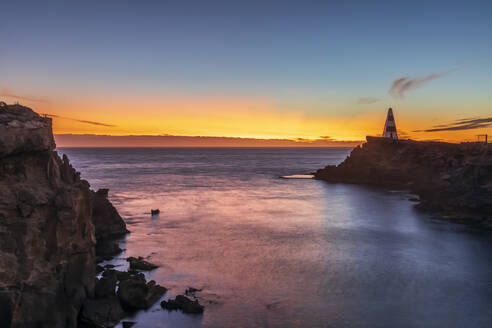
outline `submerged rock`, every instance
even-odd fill
[[[134,270],[138,270],[147,271],[152,270],[158,268],[158,266],[143,259],[143,257],[137,257],[139,258],[131,257],[130,257],[126,259],[128,261],[130,265],[130,269]]]
[[[170,299],[167,301],[163,301],[160,303],[162,308],[169,310],[181,310],[186,313],[198,314],[203,313],[205,307],[199,304],[198,300],[192,300],[187,297],[183,295],[177,295],[174,300]]]

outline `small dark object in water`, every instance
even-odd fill
[[[160,210],[158,209],[153,210],[155,209],[151,209],[151,215],[158,215],[160,212]]]
[[[195,296],[196,291],[197,292],[201,292],[202,290],[203,289],[199,289],[192,287],[190,287],[185,291],[185,295],[188,295]]]

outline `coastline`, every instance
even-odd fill
[[[368,136],[366,143],[353,149],[349,156],[340,165],[330,165],[316,171],[315,175],[316,179],[334,183],[364,184],[384,188],[391,188],[401,190],[407,190],[411,193],[419,196],[417,208],[438,213],[441,218],[460,223],[465,223],[477,226],[488,230],[492,229],[492,144],[470,143],[454,144],[442,142],[428,142],[408,140],[396,140]]]
[[[0,107],[0,301],[0,324],[9,327],[20,327],[38,325],[54,327],[112,327],[136,310],[148,308],[158,301],[167,289],[152,281],[147,281],[142,272],[158,268],[143,258],[128,258],[129,271],[117,271],[111,265],[99,266],[101,262],[111,260],[123,251],[118,245],[120,239],[128,233],[125,222],[108,198],[108,189],[91,190],[88,182],[82,179],[65,154],[61,158],[55,150],[51,119],[40,116],[29,108],[17,104]],[[127,322],[126,327],[135,323]]]

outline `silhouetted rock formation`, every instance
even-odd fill
[[[408,190],[420,196],[420,207],[428,209],[438,210],[444,215],[459,221],[477,223],[485,227],[492,228],[492,146],[474,143],[455,144],[440,142],[420,142],[409,140],[395,140],[384,138],[367,137],[367,143],[354,149],[344,162],[337,166],[328,166],[316,172],[315,177],[319,179],[334,182],[365,184]]]
[[[65,155],[61,160],[56,152],[51,129],[51,119],[41,117],[30,109],[19,105],[0,106],[0,327],[76,327],[81,305],[89,298],[94,298],[95,282],[95,252],[96,236],[109,237],[126,230],[125,225],[112,205],[99,193],[90,192],[88,181],[80,179],[80,174],[73,169]],[[104,295],[109,293],[109,285],[100,288]],[[109,227],[99,228],[101,222],[110,223]],[[98,215],[93,219],[93,203]],[[93,307],[103,312],[99,303]],[[103,281],[105,285],[113,282]]]
[[[130,269],[135,270],[149,271],[158,268],[158,266],[143,259],[143,257],[137,257],[139,258],[132,257],[130,257],[126,259],[128,260]]]
[[[168,310],[180,310],[185,313],[198,314],[203,313],[205,307],[199,304],[198,300],[192,300],[187,297],[183,295],[177,295],[175,299],[170,299],[167,301],[161,301],[161,307]]]
[[[108,195],[109,189],[100,189],[96,192],[92,192],[93,196],[93,212],[92,216],[95,229],[95,235],[97,240],[111,239],[120,237],[128,233],[125,223],[115,208],[108,199]]]

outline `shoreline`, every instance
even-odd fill
[[[410,140],[396,140],[374,137],[367,137],[367,143],[353,149],[349,156],[340,165],[330,165],[315,172],[315,179],[336,183],[360,184],[387,189],[407,190],[411,193],[419,196],[419,203],[416,207],[427,212],[438,213],[443,218],[459,223],[465,223],[489,230],[492,230],[492,145],[473,143],[454,144],[441,142],[422,142]]]

